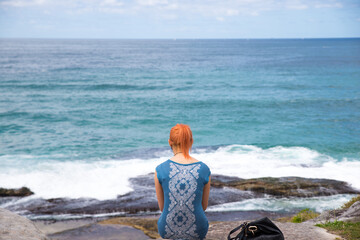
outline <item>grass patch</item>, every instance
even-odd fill
[[[348,240],[351,240],[360,239],[360,222],[353,223],[349,222],[335,221],[333,222],[328,222],[324,224],[316,224],[316,226],[324,228],[333,233],[339,235],[344,238]]]
[[[301,210],[300,212],[291,218],[291,222],[296,223],[300,223],[317,217],[318,215],[319,217],[319,213],[317,213],[313,211],[308,208]]]
[[[292,216],[288,216],[284,217],[281,217],[276,219],[276,221],[284,223],[287,222],[291,222]]]
[[[344,209],[347,209],[352,206],[355,202],[360,201],[360,195],[359,195],[355,197],[354,197],[346,203],[340,208]]]

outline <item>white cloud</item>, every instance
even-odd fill
[[[287,1],[285,5],[287,7],[285,8],[299,10],[303,10],[308,8],[308,5],[303,2],[305,1],[295,0],[289,0],[291,1]]]
[[[248,13],[252,16],[259,16],[259,13],[255,11]]]
[[[170,3],[172,4],[168,4],[164,6],[160,6],[159,8],[165,10],[174,10],[179,9],[179,5],[176,3]]]
[[[66,11],[67,14],[72,15],[84,14],[89,13],[94,11],[94,8],[92,7],[84,7],[80,8],[70,9]]]
[[[175,14],[164,14],[160,16],[162,19],[169,20],[173,20],[178,19],[178,16]]]
[[[125,10],[120,8],[119,8],[104,7],[97,9],[101,12],[108,13],[114,13],[121,14],[125,12]]]
[[[116,0],[102,0],[104,1],[100,2],[100,5],[103,6],[123,6],[123,2],[120,2]]]
[[[344,6],[340,3],[336,2],[332,3],[317,3],[313,6],[316,8],[341,8]]]
[[[184,18],[202,17],[215,19],[221,21],[238,16],[258,16],[265,12],[290,9],[295,10],[304,10],[312,8],[339,8],[343,5],[337,0],[246,0],[163,0],[96,0],[4,0],[0,2],[0,6],[17,7],[27,7],[31,6],[42,7],[42,11],[54,12],[53,10],[59,11],[62,9],[65,13],[78,14],[82,14],[92,12],[113,13],[122,14],[135,14],[156,17],[161,16],[168,19],[175,19],[180,16]]]
[[[151,6],[164,5],[168,4],[168,1],[166,0],[138,0],[137,2],[141,5],[147,6]]]
[[[0,2],[1,5],[17,7],[24,7],[36,5],[42,5],[46,3],[46,0],[6,0],[8,1],[4,1]]]
[[[226,9],[226,15],[229,16],[235,16],[239,14],[239,11],[237,10],[232,9],[228,9],[227,11]]]
[[[222,17],[216,17],[216,21],[217,20],[221,22],[225,21],[226,20]]]

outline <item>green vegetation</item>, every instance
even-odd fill
[[[353,204],[358,201],[360,201],[360,195],[359,195],[355,197],[354,197],[349,201],[342,206],[342,209],[347,209]]]
[[[360,239],[360,222],[353,223],[349,222],[335,221],[333,222],[328,222],[324,224],[316,224],[316,226],[324,228],[333,233],[339,235],[344,238],[348,240],[351,240]]]
[[[315,217],[319,216],[319,213],[317,213],[313,211],[308,208],[301,210],[300,212],[291,218],[291,222],[296,223],[300,223],[306,221],[310,219],[317,218]]]
[[[317,224],[316,226],[324,228],[333,233],[339,235],[345,239],[350,240],[360,239],[360,222],[355,222],[357,223],[339,221],[335,220],[334,222],[328,222],[324,224]],[[355,197],[354,197],[349,201],[342,206],[341,208],[343,209],[347,209],[352,206],[355,202],[360,201],[360,195],[359,195]]]

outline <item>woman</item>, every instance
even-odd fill
[[[156,167],[155,176],[154,178],[157,198],[159,207],[162,213],[158,221],[158,230],[162,238],[173,239],[204,239],[207,233],[209,224],[204,212],[207,208],[210,188],[210,170],[207,165],[202,162],[197,160],[189,155],[189,152],[193,143],[192,133],[190,127],[184,124],[178,124],[171,129],[170,133],[169,144],[172,149],[174,156]]]

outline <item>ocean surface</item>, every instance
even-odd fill
[[[36,194],[31,198],[95,198],[101,200],[112,199],[132,191],[128,179],[152,172],[158,164],[172,156],[167,142],[170,128],[177,123],[189,124],[194,135],[193,156],[209,165],[213,173],[243,178],[293,176],[336,179],[347,182],[360,190],[360,39],[305,39],[261,40],[257,39],[225,40],[110,40],[0,39],[0,187],[13,188],[27,186]],[[211,209],[230,210],[253,210],[260,206],[291,208],[291,204],[283,204],[273,199],[262,199],[261,201],[219,206]],[[346,201],[349,197],[328,197],[326,206],[335,207]],[[302,207],[319,208],[321,199],[304,202]]]

